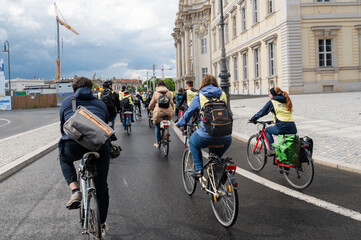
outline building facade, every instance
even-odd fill
[[[40,79],[23,79],[17,78],[15,79],[11,79],[11,90],[12,92],[19,91],[25,91],[23,90],[27,87],[33,86],[44,85],[45,81]],[[6,80],[5,83],[5,89],[8,90],[9,88],[9,80]]]
[[[361,90],[361,0],[223,0],[224,27],[227,67],[230,73],[230,94],[245,94],[262,95],[267,94],[269,87],[278,86],[292,94],[303,93],[337,92]],[[220,0],[180,0],[174,31],[172,35],[175,41],[177,69],[177,87],[183,87],[186,80],[194,80],[196,87],[200,85],[201,78],[206,72],[218,76],[220,72],[221,49]]]

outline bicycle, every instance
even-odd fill
[[[131,120],[133,112],[127,111],[123,113],[123,122],[124,130],[126,130],[128,136],[129,134],[130,136],[131,130],[131,125],[132,127]]]
[[[96,191],[94,183],[94,179],[96,175],[96,168],[94,165],[94,160],[100,157],[97,152],[89,152],[84,154],[80,162],[78,170],[78,180],[79,188],[81,192],[83,197],[79,208],[80,222],[83,230],[81,234],[86,234],[99,239],[102,235],[99,209]]]
[[[301,142],[301,151],[304,151],[305,157],[296,163],[287,164],[279,162],[275,155],[273,157],[273,164],[277,166],[280,173],[283,174],[288,183],[293,187],[300,190],[308,187],[312,182],[314,175],[314,166],[312,157],[312,153],[308,149],[309,145]],[[267,151],[269,151],[269,143],[265,134],[266,125],[269,125],[273,123],[273,121],[256,121],[255,124],[259,124],[258,126],[262,125],[262,129],[258,129],[258,133],[251,136],[248,141],[247,146],[247,160],[252,170],[258,172],[262,170],[267,162]]]
[[[202,185],[201,189],[206,191],[210,197],[210,202],[214,213],[219,223],[225,227],[231,227],[236,222],[238,215],[238,209],[239,207],[237,189],[238,183],[235,182],[234,176],[236,169],[236,165],[231,160],[231,158],[224,159],[212,154],[209,154],[208,160],[204,166],[206,176],[202,176],[201,178],[196,178],[192,176],[194,169],[194,162],[189,148],[186,148],[183,154],[182,161],[182,177],[185,190],[188,195],[192,195],[195,191],[198,181]],[[208,146],[211,147],[222,147],[221,146]]]
[[[160,133],[161,139],[159,149],[163,149],[162,150],[166,158],[168,156],[169,152],[170,135],[169,130],[170,121],[166,120],[162,120],[160,124]]]
[[[151,112],[148,108],[148,115],[147,113],[149,127],[151,128],[153,125],[152,114],[152,110]]]
[[[187,130],[184,143],[185,145],[186,147],[188,142],[188,141],[192,135],[196,130],[200,128],[198,118],[198,116],[194,117],[194,115],[191,119],[191,123],[187,123]]]
[[[136,120],[140,120],[142,118],[140,110],[140,105],[135,105],[135,112]]]

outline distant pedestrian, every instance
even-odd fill
[[[112,88],[112,80],[108,80],[103,83],[103,90],[98,94],[98,98],[102,100],[106,105],[109,113],[109,124],[114,130],[114,125],[116,116],[119,111],[120,113],[120,107],[119,96]]]

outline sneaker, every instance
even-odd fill
[[[203,176],[203,170],[197,170],[195,171],[190,175],[197,178],[199,178]]]
[[[67,204],[66,203],[66,208],[70,209],[68,210],[74,209],[78,209],[80,205],[82,198],[82,193],[78,191],[73,194],[72,194],[71,198]]]
[[[158,143],[154,143],[154,145],[153,146],[158,149],[160,144]]]
[[[275,154],[275,150],[271,149],[268,151],[266,156],[271,157],[273,157]]]
[[[107,233],[109,229],[109,225],[105,222],[102,226],[101,224],[101,235],[102,239],[106,240],[105,239],[106,237],[106,233]]]

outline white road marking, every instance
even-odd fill
[[[333,212],[353,219],[361,222],[361,213],[348,209],[338,205],[334,204],[328,202],[308,195],[292,189],[283,186],[266,179],[241,168],[237,167],[236,173],[253,181],[272,189],[306,202],[325,209]],[[182,142],[184,143],[184,137],[181,133],[180,130],[175,127],[173,121],[172,123],[173,129],[176,133]],[[202,153],[204,157],[208,157],[208,153],[202,149]]]
[[[126,187],[128,188],[128,184],[125,178],[123,178],[123,182]]]
[[[0,126],[1,127],[3,127],[11,123],[11,121],[7,119],[0,118],[0,121],[5,121],[5,124],[1,125]]]

